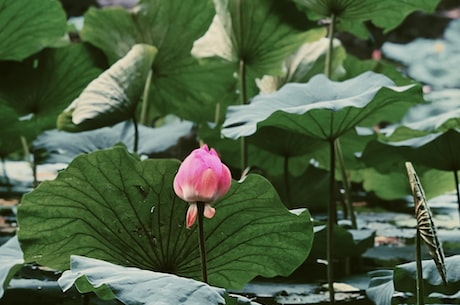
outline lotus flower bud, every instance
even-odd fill
[[[174,180],[173,187],[176,194],[182,199],[190,204],[187,213],[186,222],[187,228],[191,227],[195,221],[197,216],[198,210],[196,202],[205,202],[204,217],[211,218],[215,215],[215,210],[210,204],[223,196],[229,190],[231,183],[231,175],[230,171],[226,165],[222,163],[217,153],[214,149],[209,149],[207,145],[204,146],[191,152],[184,160],[179,168]]]

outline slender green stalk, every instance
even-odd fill
[[[327,270],[328,288],[330,296],[330,303],[334,305],[335,301],[334,286],[333,287],[334,279],[334,237],[333,230],[336,223],[336,215],[337,215],[335,199],[335,177],[334,173],[335,165],[335,149],[334,140],[330,140],[330,173],[329,196],[328,218],[327,225]]]
[[[418,305],[424,305],[424,294],[423,273],[422,259],[421,250],[421,237],[419,229],[419,225],[417,223],[416,236],[416,272],[417,276],[416,285],[416,298],[417,296],[416,303]]]
[[[198,212],[198,238],[201,261],[201,265],[202,277],[203,282],[208,283],[207,271],[206,252],[205,242],[204,235],[204,228],[203,224],[204,220],[204,202],[197,202]]]
[[[334,251],[334,239],[333,230],[334,226],[337,222],[337,212],[335,200],[335,171],[336,149],[336,143],[337,139],[330,139],[330,167],[329,204],[328,211],[327,234],[327,270],[328,288],[330,296],[330,303],[335,304],[335,295],[333,283],[334,283],[334,259],[333,255]],[[325,64],[325,73],[328,78],[331,79],[332,69],[333,42],[335,31],[336,16],[332,13],[328,34],[329,43],[326,55]]]
[[[289,175],[289,156],[284,156],[284,182],[286,195],[286,199],[288,203],[289,204],[291,200]]]
[[[150,70],[147,77],[146,82],[144,86],[143,97],[142,95],[141,113],[139,123],[143,125],[146,125],[147,121],[148,107],[148,98],[150,87],[152,77],[153,73],[151,68]]]
[[[459,179],[458,174],[456,170],[452,171],[454,172],[454,176],[456,189],[457,201],[459,213],[460,215],[460,196],[459,183]]]
[[[246,80],[246,69],[244,60],[241,59],[239,63],[239,74],[240,100],[240,104],[242,105],[247,104]],[[240,163],[241,171],[242,173],[246,169],[248,162],[248,151],[246,139],[242,136],[240,139],[240,147],[241,159]]]
[[[350,217],[351,223],[353,229],[357,229],[357,222],[353,207],[351,202],[350,193],[350,185],[346,171],[345,164],[339,138],[334,141],[337,157],[338,163],[342,179],[342,183],[344,191],[344,197],[345,205],[348,211],[348,216]]]
[[[331,17],[330,24],[328,34],[329,43],[326,55],[325,64],[325,73],[328,78],[331,78],[332,69],[332,65],[333,45],[333,40],[335,32],[335,29],[336,17],[333,13]]]
[[[137,153],[138,149],[139,136],[138,125],[137,121],[134,115],[133,115],[132,119],[134,127],[134,144],[133,149],[134,153]]]
[[[20,136],[20,139],[24,154],[24,157],[25,161],[29,163],[31,167],[32,171],[33,179],[33,185],[34,187],[38,186],[37,170],[36,164],[34,158],[33,158],[28,145],[27,140],[24,136]]]

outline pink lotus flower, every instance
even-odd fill
[[[206,144],[200,148],[193,150],[190,155],[186,157],[179,168],[174,180],[173,186],[175,192],[180,198],[189,203],[186,219],[186,225],[189,229],[196,220],[198,212],[197,202],[205,202],[204,217],[211,218],[215,215],[215,210],[210,204],[223,196],[229,190],[231,183],[231,175],[230,171],[226,165],[222,163],[217,153],[214,149],[209,149]]]

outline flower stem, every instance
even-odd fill
[[[202,279],[203,282],[208,283],[207,273],[206,252],[205,242],[204,235],[204,228],[203,224],[204,220],[204,206],[205,206],[204,202],[197,202],[198,214],[198,238],[200,254],[201,261]]]

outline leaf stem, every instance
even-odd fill
[[[333,287],[334,279],[334,259],[333,255],[334,247],[334,236],[333,231],[336,220],[335,190],[335,149],[335,142],[332,138],[329,142],[330,150],[330,173],[329,196],[328,218],[327,223],[327,271],[328,287],[330,298],[330,303],[335,304],[334,285]]]
[[[291,200],[289,178],[289,156],[284,156],[284,180],[286,196],[287,203],[289,206],[291,202],[289,201]]]
[[[206,255],[206,251],[204,235],[204,228],[203,224],[204,220],[204,206],[205,206],[204,202],[197,202],[198,214],[198,236],[199,248],[200,252],[201,264],[202,278],[203,282],[208,283],[207,270]]]
[[[133,120],[134,130],[134,145],[133,149],[134,153],[137,153],[138,149],[139,136],[138,125],[137,121],[134,114],[133,113],[132,122]]]
[[[460,194],[459,183],[459,179],[458,175],[457,170],[454,170],[454,176],[456,189],[457,201],[459,213],[460,216]]]
[[[239,71],[240,103],[242,105],[247,104],[246,80],[246,70],[245,63],[243,59],[240,59],[239,64]],[[246,139],[243,137],[240,138],[241,160],[241,165],[240,163],[241,169],[241,173],[242,171],[243,173],[247,166],[248,162],[248,152]]]
[[[141,112],[139,123],[143,125],[146,125],[148,109],[148,98],[150,87],[152,77],[153,73],[151,68],[147,76],[146,82],[144,86],[144,89],[142,97]]]
[[[335,33],[335,29],[336,17],[333,13],[331,17],[329,29],[328,34],[329,43],[326,55],[325,61],[325,72],[326,76],[330,79],[331,77],[332,69],[332,65],[333,45],[333,41]]]

